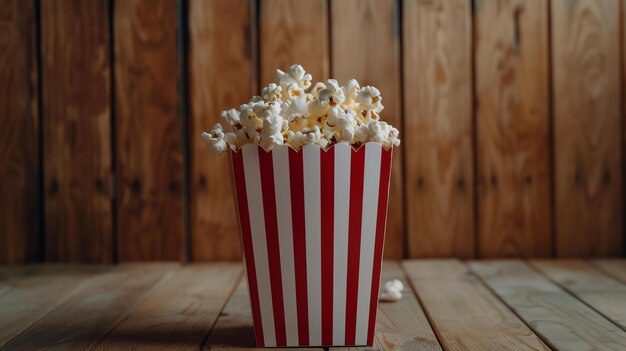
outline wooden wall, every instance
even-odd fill
[[[300,62],[317,80],[357,78],[363,85],[374,84],[384,93],[384,119],[401,128],[403,143],[395,153],[385,257],[557,257],[618,256],[624,254],[624,86],[626,1],[613,0],[207,0],[0,0],[0,262],[108,262],[146,260],[233,260],[241,257],[228,158],[211,159],[198,135],[212,126],[222,109],[238,106],[271,80],[273,71]]]

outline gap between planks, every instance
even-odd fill
[[[452,350],[549,350],[547,346],[501,301],[462,263],[457,260],[404,260],[404,267],[414,289],[444,349]]]
[[[478,275],[485,284],[552,348],[556,350],[584,349],[605,350],[621,350],[626,349],[626,333],[586,304],[582,302],[525,263],[519,260],[504,260],[502,261],[474,261],[468,264],[473,272]]]
[[[595,267],[587,261],[578,259],[571,260],[532,260],[531,265],[552,281],[587,305],[624,330],[626,330],[626,285],[623,284]]]

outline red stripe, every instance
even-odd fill
[[[374,252],[372,284],[371,288],[368,333],[367,341],[368,345],[372,345],[374,336],[376,316],[377,312],[377,303],[380,285],[380,278],[382,261],[382,257],[384,249],[384,241],[386,222],[389,190],[392,153],[392,149],[386,151],[383,147],[381,157],[381,164],[378,203],[377,211],[376,234]]]
[[[276,346],[286,346],[286,337],[284,307],[279,243],[277,217],[273,164],[272,152],[265,152],[260,146],[258,149],[260,169],[265,227],[271,288],[276,340]]]
[[[251,234],[250,222],[244,171],[242,151],[237,152],[231,151],[231,154],[237,199],[238,212],[241,229],[242,240],[244,248],[246,269],[247,273],[251,304],[257,347],[264,347],[263,328],[261,319],[259,297],[256,275],[254,255]]]
[[[294,254],[296,293],[298,324],[298,337],[300,346],[309,346],[308,298],[307,281],[306,244],[305,231],[304,192],[303,165],[303,158],[302,151],[297,152],[289,147],[290,181],[290,186],[293,236]]]
[[[345,345],[355,345],[357,302],[361,238],[362,210],[364,175],[365,145],[357,151],[352,150],[350,177],[350,192],[348,254],[347,279],[346,314],[346,326]]]
[[[320,148],[320,160],[321,170],[320,174],[321,184],[321,279],[322,303],[322,341],[323,345],[329,346],[333,345],[333,274],[334,242],[334,147],[326,151]]]

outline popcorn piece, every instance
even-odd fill
[[[322,147],[326,147],[329,141],[325,139],[319,127],[315,126],[311,128],[306,128],[301,131],[303,135],[302,140],[304,144],[316,144]]]
[[[392,146],[396,146],[396,147],[400,145],[399,133],[398,129],[394,128],[395,127],[390,127],[390,131],[389,136],[386,143],[382,144],[387,148],[392,147]]]
[[[336,107],[332,107],[329,111],[326,120],[326,125],[334,130],[341,130],[350,127],[356,126],[355,113],[352,111],[347,112],[341,108]]]
[[[236,109],[230,109],[222,112],[220,116],[221,119],[228,131],[232,131],[235,126],[241,126],[240,121],[240,113]]]
[[[391,281],[386,282],[380,296],[381,301],[391,302],[400,300],[402,297],[402,291],[404,290],[404,286],[402,282],[396,279]]]
[[[350,79],[352,80],[347,81],[345,85],[341,88],[344,91],[345,99],[343,106],[346,109],[351,109],[355,108],[357,104],[356,99],[360,89],[358,82],[354,79]]]
[[[369,136],[369,140],[374,142],[381,143],[381,144],[386,143],[389,137],[390,127],[387,123],[383,122],[376,121],[372,121],[367,125],[368,129]]]
[[[262,99],[266,101],[266,102],[270,102],[272,103],[278,101],[282,96],[282,87],[277,85],[274,83],[270,83],[267,87],[263,88],[261,94]]]
[[[286,88],[291,85],[292,89],[298,89],[303,91],[307,89],[311,86],[311,82],[312,76],[306,73],[304,69],[301,65],[293,64],[286,73],[278,69],[276,70],[275,77],[276,82],[282,87]]]
[[[362,125],[358,125],[355,129],[353,141],[353,143],[358,143],[362,144],[367,142],[369,139],[370,134],[369,131],[368,125],[364,124]]]
[[[400,291],[393,289],[389,290],[385,290],[381,293],[380,298],[381,301],[388,302],[394,302],[398,301],[402,298],[402,294]]]
[[[324,89],[326,89],[326,85],[322,82],[317,82],[313,87],[311,90],[311,92],[312,96],[316,98],[319,96],[319,92]]]
[[[372,121],[378,121],[380,118],[379,113],[383,110],[382,99],[380,95],[380,91],[374,87],[366,86],[360,90],[356,98],[356,102],[357,102],[361,111],[361,115],[360,119],[362,123],[368,123]]]
[[[385,283],[385,289],[394,289],[399,291],[403,291],[404,290],[404,286],[402,282],[400,280],[396,279],[392,280]]]
[[[343,89],[339,86],[337,81],[334,79],[330,79],[326,82],[328,83],[326,88],[319,91],[318,98],[322,104],[334,107],[335,106],[340,106],[344,102],[345,98]]]
[[[256,130],[262,127],[262,121],[256,114],[253,107],[257,104],[255,102],[250,104],[245,104],[240,107],[240,120],[243,127],[247,131],[251,132]]]
[[[269,118],[275,115],[279,115],[281,110],[280,103],[275,103],[257,102],[251,107],[256,116],[262,120]]]
[[[283,127],[283,118],[278,115],[272,115],[263,121],[263,129],[260,135],[260,141],[259,145],[266,151],[270,151],[274,146],[278,145],[282,145],[284,140],[283,136],[281,132]]]
[[[209,150],[213,155],[217,156],[223,153],[227,148],[227,144],[224,140],[224,136],[223,129],[221,124],[217,123],[214,127],[210,133],[202,132],[201,136],[209,145]]]

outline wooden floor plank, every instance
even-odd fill
[[[624,283],[626,283],[626,259],[597,259],[592,261],[594,265],[598,267],[603,271]]]
[[[107,273],[95,276],[89,279],[67,299],[6,344],[2,349],[13,350],[38,350],[44,348],[48,350],[82,350],[94,344],[104,336],[163,276],[163,274],[173,266],[172,264],[156,264],[142,265],[133,264],[119,266]],[[33,296],[33,301],[42,296],[55,294],[46,286],[41,289],[38,296]]]
[[[256,347],[250,303],[246,279],[241,279],[235,291],[228,302],[203,346],[203,350],[220,351],[259,351],[264,349]],[[306,350],[311,351],[316,350],[320,351],[324,349],[306,348],[299,348],[298,350]],[[287,350],[289,349],[273,348],[271,350]]]
[[[402,299],[396,302],[379,302],[376,331],[373,348],[380,350],[442,350],[436,336],[415,296],[406,278],[405,273],[400,264],[394,261],[385,261],[383,266],[381,287],[387,281],[394,279],[400,280],[405,286]],[[347,351],[347,348],[331,348],[330,351]],[[350,349],[364,351],[372,348],[360,347]]]
[[[403,263],[408,277],[421,301],[443,347],[447,350],[548,350],[547,346],[511,311],[473,275],[469,271],[467,267],[457,260],[410,260]]]
[[[94,349],[101,350],[121,349],[130,350],[160,349],[177,350],[198,348],[214,324],[242,274],[242,265],[233,263],[218,263],[214,264],[194,264],[183,267],[168,275],[153,288],[148,296],[131,311]]]
[[[606,319],[594,310],[571,295],[521,261],[517,260],[509,261],[473,262],[470,266],[498,296],[524,320],[549,346],[559,350],[626,350],[626,333],[617,326]]]
[[[595,267],[587,261],[583,260],[533,260],[531,264],[563,288],[590,306],[626,331],[626,285],[614,279]]]
[[[42,266],[26,266],[24,267],[2,267],[0,274],[2,278],[0,285],[0,345],[4,344],[37,321],[47,313],[62,303],[92,275],[108,270],[108,267],[85,266],[62,266],[58,267]]]

